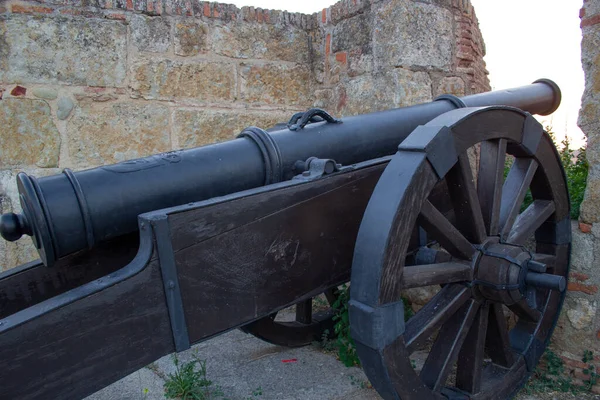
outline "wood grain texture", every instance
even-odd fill
[[[475,249],[471,243],[450,223],[447,218],[428,201],[426,200],[423,204],[418,220],[419,224],[446,250],[453,256],[459,259],[468,260],[472,259]]]
[[[446,176],[449,192],[454,208],[456,220],[456,227],[470,242],[480,244],[487,238],[487,233],[473,176],[467,153],[459,155],[457,164],[451,169]]]
[[[445,384],[449,374],[456,361],[479,308],[479,303],[470,298],[466,303],[443,324],[425,362],[423,367],[419,376],[424,384],[435,391],[439,391]]]
[[[137,370],[160,357],[174,351],[173,342],[158,261],[153,261],[150,265],[133,277],[83,299],[62,307],[2,333],[1,338],[0,359],[11,361],[4,364],[0,379],[0,399],[80,399]]]
[[[472,280],[472,269],[470,264],[457,262],[446,262],[442,263],[417,265],[404,268],[404,272],[402,280],[402,289],[458,282]]]
[[[503,174],[504,170],[507,144],[506,139],[485,140],[480,145],[480,158],[478,174],[477,192],[480,203],[483,218],[487,231],[490,236],[498,234],[500,213],[500,205],[504,178]]]
[[[60,260],[52,267],[47,267],[40,262],[31,267],[15,273],[9,270],[0,277],[0,319],[7,316],[89,282],[113,272],[129,263],[138,251],[139,234],[135,233],[107,242],[101,243],[92,251],[83,251],[68,256]]]
[[[249,219],[246,213],[249,197],[228,201],[229,209],[225,210],[225,204],[192,211],[194,218],[214,221],[211,238],[204,232],[199,235],[193,226],[188,234],[198,240],[197,244],[184,246],[174,243],[176,261],[190,338],[194,342],[263,317],[285,307],[321,293],[333,286],[349,280],[353,250],[361,218],[381,171],[382,166],[350,173],[352,180],[347,176],[332,177],[286,189],[253,196],[255,204],[271,204],[272,197],[279,208],[257,219]],[[174,242],[182,235],[173,235]],[[176,225],[171,229],[185,229]],[[176,216],[183,219],[183,212]]]

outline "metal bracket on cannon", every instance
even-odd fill
[[[315,157],[311,157],[304,161],[297,161],[294,166],[295,171],[302,171],[301,174],[294,176],[293,180],[298,180],[311,181],[333,173],[348,169],[350,167],[342,167],[342,165],[335,162],[335,160],[329,159],[322,159]]]

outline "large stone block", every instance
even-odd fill
[[[180,20],[175,23],[174,30],[174,34],[175,54],[185,56],[192,56],[207,52],[208,48],[207,43],[207,35],[208,29],[206,24],[198,21]]]
[[[233,101],[235,97],[235,66],[229,63],[208,61],[198,61],[185,63],[169,60],[152,60],[137,63],[133,66],[132,81],[131,85],[136,94],[148,99],[161,99],[170,100],[176,98],[191,98],[203,102]]]
[[[174,134],[177,135],[180,147],[185,148],[195,147],[217,142],[234,139],[243,129],[249,126],[257,126],[264,129],[267,129],[280,122],[287,122],[292,113],[267,111],[259,111],[249,112],[245,110],[219,111],[211,110],[181,109],[175,111],[174,118]]]
[[[378,111],[394,108],[407,106],[424,102],[431,101],[432,94],[431,89],[431,80],[427,72],[415,72],[403,69],[394,69],[383,74],[373,75],[362,75],[351,80],[338,89],[338,104],[337,111],[343,115],[353,115]]]
[[[345,19],[341,21],[334,27],[332,35],[331,51],[334,53],[341,51],[348,51],[354,49],[359,49],[364,53],[371,53],[371,34],[373,15],[369,12],[356,15],[351,18]]]
[[[8,98],[0,101],[0,168],[12,165],[35,165],[39,167],[54,167],[58,165],[61,140],[60,135],[53,121],[50,108],[44,100]]]
[[[311,75],[307,67],[299,65],[295,66],[291,66],[279,64],[247,64],[241,66],[241,97],[246,101],[252,103],[279,104],[285,104],[303,106],[307,107],[312,104]]]
[[[80,168],[109,164],[145,156],[170,150],[171,146],[169,123],[169,111],[168,107],[147,104],[143,105],[133,103],[115,103],[110,105],[84,104],[76,109],[68,124],[68,146],[71,162],[75,167]]]
[[[261,59],[287,61],[301,63],[307,63],[310,59],[311,44],[308,33],[303,30],[287,25],[233,23],[225,25],[214,26],[211,33],[212,51],[216,54],[228,57],[247,59]]]
[[[454,41],[453,22],[454,18],[451,12],[447,9],[430,4],[417,3],[406,0],[393,0],[374,4],[373,49],[375,59],[379,64],[381,68],[418,66],[430,69],[449,71],[452,64],[452,48]]]
[[[132,13],[130,21],[131,40],[133,45],[140,51],[153,52],[165,52],[169,49],[171,33],[170,23],[168,19],[160,17],[149,17]]]
[[[9,82],[22,82],[45,83],[58,82],[76,85],[97,86],[123,86],[126,76],[127,26],[118,21],[84,18],[44,17],[12,14],[7,16],[0,16],[0,53],[0,81]]]

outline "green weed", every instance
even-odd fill
[[[212,382],[206,376],[206,362],[199,359],[196,354],[191,361],[181,363],[176,355],[173,355],[173,362],[175,366],[175,372],[168,375],[164,383],[165,397],[169,399],[192,400],[207,400],[219,398],[223,396],[221,390],[212,386]]]

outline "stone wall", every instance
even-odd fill
[[[266,128],[312,106],[321,106],[338,116],[360,113],[429,101],[439,93],[467,94],[490,89],[483,59],[485,50],[474,12],[469,0],[343,0],[331,7],[310,15],[189,0],[52,0],[20,1],[10,0],[0,5],[0,213],[20,209],[14,176],[21,170],[39,177],[60,172],[64,168],[83,169],[165,151],[230,139],[251,124]],[[28,239],[12,243],[0,242],[0,269],[13,267],[37,257]]]
[[[582,44],[582,63],[585,74],[585,89],[579,116],[579,125],[587,137],[587,155],[590,167],[584,201],[581,207],[580,222],[573,222],[573,236],[570,281],[564,307],[553,338],[553,347],[565,362],[566,371],[578,385],[591,377],[582,371],[589,369],[589,363],[581,362],[585,350],[593,351],[597,372],[600,365],[600,315],[598,308],[600,297],[597,290],[600,283],[600,271],[597,266],[600,261],[600,105],[600,0],[585,0],[580,15],[583,35]],[[592,388],[593,392],[600,394],[600,384]]]

